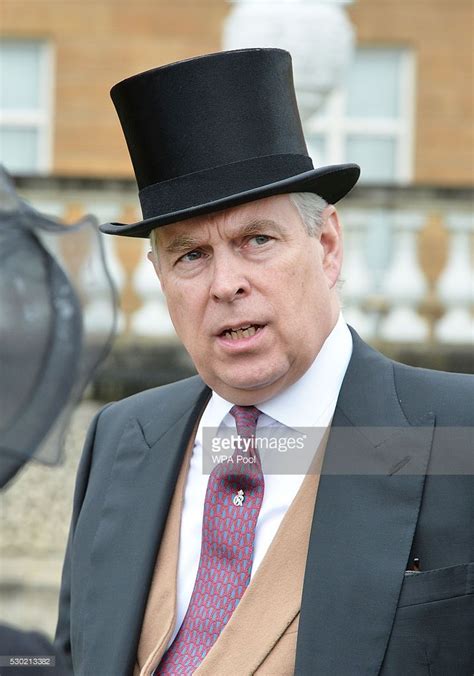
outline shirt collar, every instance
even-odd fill
[[[329,424],[352,353],[352,336],[340,312],[336,324],[326,339],[312,364],[300,379],[274,397],[262,403],[258,407],[266,416],[286,426],[297,430],[312,426],[324,426]],[[218,428],[233,405],[214,391],[201,419],[199,428],[208,427]]]

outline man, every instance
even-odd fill
[[[102,229],[110,234],[151,237],[153,262],[178,334],[200,373],[197,377],[144,393],[106,407],[91,425],[78,476],[71,531],[63,578],[57,641],[71,656],[76,675],[238,674],[368,675],[471,674],[472,593],[471,534],[472,478],[448,466],[443,428],[451,430],[449,453],[459,459],[467,449],[452,431],[473,424],[466,402],[472,399],[473,381],[464,376],[423,371],[393,363],[364,344],[341,318],[336,287],[342,264],[341,228],[334,204],[352,188],[360,172],[354,164],[314,169],[307,153],[295,102],[289,54],[280,50],[255,49],[209,55],[143,73],[117,84],[112,91],[137,176],[144,220],[133,225],[109,224]],[[259,437],[314,430],[330,428],[330,432],[308,447],[314,463],[307,473],[296,467],[297,454],[289,455],[291,472],[268,473],[257,445]],[[239,449],[204,475],[206,432],[215,427],[218,440],[230,429],[247,448],[247,467],[234,465]]]

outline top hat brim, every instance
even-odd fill
[[[107,223],[100,226],[100,230],[104,233],[129,237],[136,237],[147,238],[153,229],[197,216],[211,213],[274,195],[296,192],[312,192],[319,195],[330,204],[334,204],[346,195],[355,186],[360,174],[360,167],[356,164],[342,164],[322,167],[308,171],[280,180],[189,207],[153,216],[132,224],[114,223]]]

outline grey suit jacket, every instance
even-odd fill
[[[354,349],[339,397],[328,442],[313,520],[303,590],[297,647],[295,673],[306,676],[471,676],[474,671],[473,640],[474,631],[473,496],[472,449],[466,429],[473,426],[474,378],[467,376],[416,369],[392,362],[366,345],[353,331]],[[104,408],[91,425],[78,472],[71,529],[64,567],[56,643],[72,659],[76,676],[128,676],[132,674],[150,582],[178,472],[190,433],[211,392],[197,377],[127,398]],[[415,555],[421,561],[421,572],[405,573]]]

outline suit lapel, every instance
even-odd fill
[[[169,507],[190,434],[209,396],[209,391],[198,378],[188,382],[188,386],[178,399],[162,396],[152,411],[144,411],[140,417],[148,422],[143,423],[137,418],[130,419],[120,440],[105,497],[98,529],[91,552],[91,577],[86,607],[95,611],[85,618],[86,629],[83,649],[84,657],[84,673],[123,674],[133,672],[140,630],[158,549],[165,525]]]
[[[368,347],[354,334],[354,350],[339,398],[326,451],[313,520],[305,574],[298,638],[295,674],[330,675],[355,673],[361,676],[379,674],[388,641],[419,512],[430,451],[434,420],[429,413],[411,427],[400,407],[395,388],[392,363]]]

